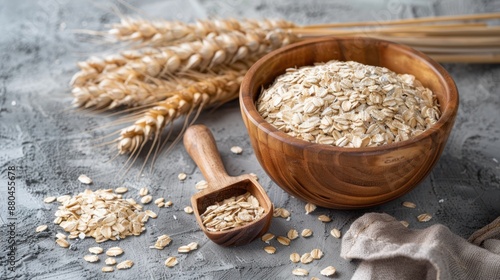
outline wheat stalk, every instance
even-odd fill
[[[234,31],[211,37],[207,37],[200,41],[190,42],[171,47],[159,48],[157,54],[146,56],[139,61],[127,65],[124,67],[130,67],[147,76],[158,77],[184,71],[193,70],[202,72],[219,65],[228,65],[237,61],[241,61],[251,59],[262,55],[287,44],[295,40],[295,36],[280,30],[275,30],[267,32],[262,30],[256,30],[245,33]]]
[[[76,86],[71,90],[74,97],[73,104],[76,107],[100,109],[112,109],[123,106],[128,107],[138,107],[155,103],[173,95],[175,91],[187,87],[203,78],[211,77],[214,74],[206,75],[202,75],[198,72],[187,71],[176,75],[168,77],[169,79],[160,79],[143,75],[136,70],[129,67],[123,67],[113,72],[103,72],[91,82],[87,82],[82,86]],[[235,70],[246,71],[249,66],[248,62],[254,61],[249,59],[246,63],[233,63],[230,67]],[[226,69],[226,66],[212,68],[211,73],[218,73]]]
[[[167,125],[172,124],[178,118],[185,117],[184,126],[172,144],[177,143],[186,127],[191,123],[195,121],[201,111],[206,108],[225,103],[238,97],[238,90],[241,82],[246,71],[247,67],[242,70],[231,69],[224,71],[220,74],[204,74],[203,79],[186,88],[173,92],[171,97],[157,103],[151,108],[143,111],[139,118],[131,125],[121,130],[119,138],[114,141],[118,143],[118,148],[119,154],[130,154],[129,161],[133,156],[134,158],[130,166],[134,163],[135,159],[149,140],[154,140],[144,163],[145,165],[155,145],[159,151],[161,133]],[[189,116],[195,112],[194,118],[188,124]],[[168,137],[164,141],[168,141]]]
[[[149,77],[168,77],[177,72],[182,72],[192,70],[203,72],[221,65],[229,65],[237,61],[243,61],[257,58],[275,49],[295,41],[296,37],[292,34],[279,29],[271,31],[266,31],[258,29],[244,33],[237,31],[233,31],[212,37],[208,37],[200,41],[183,43],[174,46],[158,48],[146,48],[139,50],[131,50],[122,52],[120,56],[110,56],[103,59],[93,58],[79,64],[81,70],[74,75],[70,83],[74,87],[82,87],[103,80],[109,80],[108,74],[124,76],[126,81],[135,78],[142,79]]]
[[[176,81],[170,81],[158,79],[151,80],[154,82],[146,82],[136,78],[126,81],[110,74],[108,78],[96,84],[80,87],[73,87],[72,92],[74,97],[73,104],[76,107],[91,108],[99,109],[103,108],[112,109],[123,106],[130,107],[134,107],[153,104],[155,102],[160,101],[170,96],[171,92],[180,86],[185,86],[189,84],[191,80],[187,79],[176,79]]]
[[[224,19],[198,20],[192,24],[177,21],[157,20],[147,20],[139,18],[132,18],[122,18],[121,22],[113,25],[112,29],[109,30],[109,34],[119,41],[139,42],[141,47],[145,45],[156,46],[166,46],[182,42],[188,42],[201,39],[212,33],[219,35],[226,32],[235,31],[244,31],[259,29],[264,30],[285,29],[296,27],[294,23],[283,20],[272,20],[268,19],[260,20],[255,20],[247,19],[239,21],[235,19]]]
[[[72,86],[79,87],[87,83],[92,83],[102,73],[115,71],[120,67],[133,61],[137,61],[149,55],[154,56],[161,56],[162,49],[151,48],[152,46],[159,47],[179,44],[185,42],[189,42],[202,40],[210,34],[211,37],[232,31],[240,31],[244,33],[249,30],[253,30],[257,29],[268,30],[278,28],[289,28],[295,26],[293,23],[280,20],[246,20],[241,23],[234,19],[199,20],[194,24],[187,24],[182,22],[161,20],[155,21],[141,19],[123,18],[119,24],[115,24],[108,32],[116,37],[119,41],[140,41],[144,43],[148,43],[149,47],[138,50],[131,50],[123,51],[118,55],[109,55],[103,58],[93,56],[85,61],[76,63],[81,70],[74,75],[70,83]]]
[[[244,34],[238,31],[226,33],[196,42],[185,43],[175,46],[154,49],[150,48],[139,50],[123,51],[120,56],[113,55],[107,56],[102,59],[94,57],[78,64],[82,70],[73,77],[72,82],[74,99],[73,103],[75,107],[94,108],[107,108],[111,109],[121,106],[132,107],[151,104],[166,98],[175,86],[183,81],[177,78],[173,82],[166,80],[172,78],[175,73],[195,70],[202,72],[224,65],[230,65],[238,61],[247,61],[258,58],[272,50],[287,44],[294,40],[294,36],[280,30],[265,32],[261,30],[254,30]],[[189,84],[187,80],[183,85]]]
[[[74,87],[82,87],[91,84],[95,84],[97,80],[104,80],[103,73],[117,73],[120,75],[124,75],[126,71],[122,68],[128,63],[142,59],[144,56],[156,54],[158,51],[153,48],[144,48],[140,50],[126,50],[122,51],[118,54],[107,55],[102,58],[94,56],[91,57],[85,61],[78,62],[77,65],[80,69],[80,71],[74,74],[69,84]]]

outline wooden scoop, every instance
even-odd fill
[[[203,125],[192,125],[186,131],[184,135],[184,145],[187,151],[198,166],[208,183],[208,187],[204,190],[192,196],[191,201],[195,216],[199,225],[207,236],[209,238],[216,243],[223,246],[234,246],[243,245],[264,234],[269,228],[273,212],[273,206],[265,191],[253,177],[247,174],[234,177],[228,175],[225,170],[216,145],[214,137],[208,128]],[[227,230],[214,232],[206,229],[202,222],[200,215],[205,212],[207,207],[228,198],[246,193],[249,192],[259,201],[260,206],[265,209],[264,214],[256,220],[246,225]]]

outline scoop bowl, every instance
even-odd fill
[[[226,247],[243,245],[248,243],[264,234],[269,228],[273,212],[273,206],[265,191],[257,181],[251,176],[247,174],[233,177],[227,174],[222,163],[213,135],[207,127],[203,125],[192,125],[185,132],[183,141],[186,149],[201,171],[208,183],[208,187],[202,191],[192,196],[191,202],[197,222],[203,231],[209,239],[218,244]],[[262,216],[248,224],[231,229],[222,231],[208,231],[203,222],[201,216],[209,206],[228,198],[246,193],[247,192],[251,193],[259,202],[260,206],[264,208],[264,213]]]

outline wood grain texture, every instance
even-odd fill
[[[213,135],[207,127],[203,125],[194,125],[189,127],[184,135],[184,145],[188,153],[196,163],[208,183],[208,187],[204,190],[192,196],[191,202],[197,222],[203,231],[211,240],[220,245],[225,246],[237,246],[247,244],[256,238],[262,235],[268,230],[272,218],[273,206],[265,191],[256,180],[247,174],[234,177],[228,175],[224,167],[217,148]],[[202,222],[200,215],[205,211],[207,207],[228,198],[246,193],[249,192],[257,198],[260,204],[265,210],[264,215],[260,218],[249,224],[228,230],[217,232],[208,231]]]
[[[453,80],[444,68],[420,52],[403,45],[367,38],[339,37],[327,37],[297,43],[270,53],[254,64],[245,77],[240,90],[240,105],[244,123],[247,128],[256,157],[269,176],[283,189],[294,196],[323,207],[343,209],[363,208],[384,203],[405,194],[419,184],[429,173],[440,156],[446,143],[454,122],[458,107],[458,92]],[[441,108],[442,116],[434,126],[415,138],[378,147],[360,148],[343,148],[311,143],[292,137],[278,130],[264,120],[255,108],[255,102],[263,86],[267,87],[279,75],[283,74],[286,68],[311,65],[317,62],[325,62],[334,59],[344,61],[351,60],[366,64],[385,67],[395,72],[412,74],[435,93]]]

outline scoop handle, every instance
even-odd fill
[[[223,186],[224,184],[230,177],[227,173],[223,165],[214,137],[209,128],[204,125],[191,125],[186,131],[183,138],[184,145],[187,151],[199,168],[209,184],[209,188],[215,188],[218,186]]]

